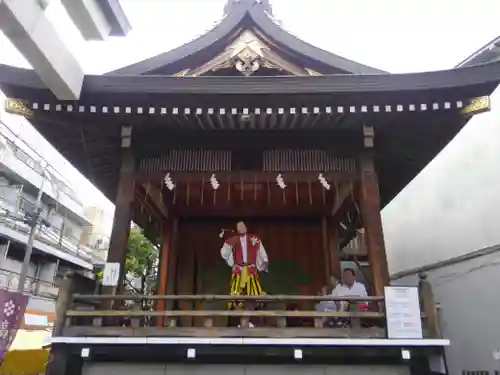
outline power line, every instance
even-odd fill
[[[500,260],[494,261],[489,260],[489,261],[480,264],[475,266],[470,267],[466,270],[461,272],[456,272],[441,276],[431,279],[433,285],[437,287],[437,286],[441,286],[457,280],[467,276],[472,273],[481,270],[488,268],[493,266],[500,265]]]
[[[0,134],[5,137],[8,141],[12,142],[12,144],[24,153],[25,153],[28,158],[33,159],[34,162],[42,166],[47,165],[50,169],[50,173],[54,175],[59,181],[62,184],[68,189],[72,190],[68,183],[65,179],[57,170],[53,165],[42,156],[38,152],[31,144],[24,139],[2,120],[0,118],[0,124],[7,130],[18,140],[22,142],[30,151],[34,153],[39,160],[35,160],[35,158],[18,146],[14,140],[0,130]]]

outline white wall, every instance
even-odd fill
[[[492,96],[492,108],[491,112],[475,116],[457,136],[382,212],[390,272],[395,273],[443,260],[500,243],[500,88],[496,89]]]
[[[493,297],[491,293],[485,290],[485,285],[500,285],[500,252],[496,251],[489,254],[428,270],[426,273],[433,289],[436,301],[440,306],[440,314],[441,330],[444,337],[450,340],[451,345],[445,348],[447,363],[449,374],[461,374],[465,371],[484,371],[492,374],[499,369],[499,362],[496,358],[496,352],[500,350],[500,326],[498,322],[498,312],[500,308],[500,299]],[[393,285],[416,285],[418,281],[417,275],[411,274],[393,281]]]

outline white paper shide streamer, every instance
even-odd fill
[[[166,187],[171,191],[175,188],[175,184],[174,184],[172,179],[170,175],[170,173],[167,173],[164,178],[164,182]]]
[[[284,181],[282,174],[279,174],[276,178],[277,185],[282,189],[285,189],[287,186]]]
[[[215,174],[212,174],[211,178],[210,179],[210,183],[213,189],[213,190],[217,190],[220,186],[220,185],[217,179],[216,178]]]
[[[318,176],[318,179],[321,184],[322,185],[324,189],[329,190],[331,189],[331,186],[326,179],[322,173],[321,172]]]

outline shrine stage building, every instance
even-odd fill
[[[383,321],[384,286],[390,285],[380,210],[416,176],[476,114],[489,109],[489,95],[500,82],[500,62],[450,70],[407,74],[390,74],[320,50],[288,34],[274,21],[269,1],[228,0],[223,20],[207,34],[174,50],[101,76],[86,75],[79,101],[58,101],[33,71],[0,65],[0,87],[8,95],[7,110],[26,117],[48,141],[116,205],[108,261],[123,264],[131,221],[143,228],[146,236],[161,247],[156,295],[147,297],[155,303],[153,311],[125,311],[119,300],[141,299],[136,296],[113,297],[111,288],[104,288],[98,296],[81,295],[81,291],[62,288],[49,375],[104,373],[113,363],[126,371],[152,365],[150,373],[179,372],[179,362],[192,360],[197,365],[181,371],[222,371],[219,365],[232,365],[231,372],[252,368],[249,363],[295,363],[289,371],[312,371],[298,365],[314,359],[316,372],[341,373],[343,367],[356,362],[361,374],[366,363],[384,374],[429,373],[428,357],[439,354],[448,341],[439,335],[434,301],[424,278],[421,290],[425,334],[422,340],[392,340],[387,337]],[[226,311],[230,271],[220,257],[220,229],[233,228],[237,220],[245,220],[250,232],[259,235],[270,258],[269,274],[260,276],[273,311]],[[340,278],[343,261],[354,262],[367,285],[373,309],[365,313],[338,313],[338,317],[376,320],[369,326],[333,329],[322,326],[322,315],[309,311],[317,293],[332,275]],[[291,317],[311,317],[312,328],[288,327]],[[123,328],[114,318],[128,316],[139,321]],[[242,317],[242,328],[228,327],[228,318]],[[401,349],[413,351],[410,365],[401,358]],[[256,328],[247,328],[249,318],[258,320]],[[297,299],[292,311],[287,301]],[[292,348],[302,348],[298,359]],[[93,309],[77,309],[86,303]]]

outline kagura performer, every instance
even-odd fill
[[[237,234],[226,239],[221,249],[221,256],[232,269],[232,274],[230,288],[230,295],[242,295],[257,296],[265,294],[260,284],[258,274],[259,271],[268,272],[268,257],[265,249],[261,241],[258,236],[247,233],[247,229],[244,221],[239,221],[236,226]],[[243,308],[244,304],[240,303],[230,303],[228,308]],[[222,230],[221,237],[224,237],[225,230]]]

